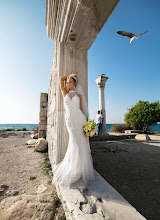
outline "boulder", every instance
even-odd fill
[[[125,134],[140,133],[143,131],[139,130],[125,130]]]
[[[136,141],[137,140],[147,141],[151,139],[150,138],[147,134],[137,134],[135,137]]]
[[[9,186],[4,184],[1,184],[0,191],[0,196],[4,195],[5,191],[9,188]]]
[[[8,196],[15,196],[19,194],[19,191],[15,190],[8,190],[5,194]]]
[[[38,139],[38,133],[36,134],[31,134],[30,137],[34,139]]]
[[[4,189],[5,190],[9,188],[9,186],[4,184],[1,184],[1,189]]]
[[[48,146],[48,142],[43,138],[39,138],[36,142],[35,145],[35,149],[38,151],[42,152],[46,151]]]
[[[11,220],[22,219],[33,219],[31,220],[40,219],[44,219],[48,220],[54,218],[55,208],[56,208],[55,203],[54,196],[50,194],[46,194],[30,195],[23,194],[23,195],[14,196],[8,197],[2,200],[0,204],[0,219],[6,220],[13,219]]]
[[[42,193],[47,190],[47,186],[46,188],[42,183],[38,188],[37,193]]]
[[[30,139],[32,140],[28,140],[26,143],[29,145],[34,145],[35,144],[37,140],[35,139]]]

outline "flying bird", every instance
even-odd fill
[[[129,44],[133,42],[133,40],[137,39],[138,37],[148,32],[149,31],[142,32],[144,33],[136,34],[131,33],[124,31],[118,31],[117,33],[123,36],[126,36],[130,38],[130,40]]]

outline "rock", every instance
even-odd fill
[[[28,140],[27,143],[29,145],[34,145],[36,143],[36,139],[30,139],[32,140]]]
[[[19,194],[19,191],[15,190],[8,190],[5,194],[8,196],[15,196]]]
[[[30,137],[34,139],[38,139],[38,134],[31,134]]]
[[[141,140],[146,141],[150,140],[150,137],[146,134],[137,134],[135,137],[136,140]]]
[[[3,195],[5,190],[3,189],[1,190],[0,191],[0,196],[2,196]]]
[[[5,190],[9,188],[9,186],[4,184],[1,184],[1,188]]]
[[[42,192],[46,191],[47,187],[45,187],[42,183],[38,188],[37,193],[44,193]]]
[[[0,137],[4,138],[8,138],[9,134],[8,133],[4,133],[0,132]]]
[[[23,133],[19,135],[19,137],[24,138],[25,137],[25,133],[24,135]]]
[[[33,138],[35,134],[31,134],[30,137]]]
[[[43,138],[39,138],[36,142],[35,144],[35,148],[36,150],[41,152],[46,151],[46,150],[48,146],[48,142]]]
[[[125,130],[125,134],[126,134],[139,133],[143,131],[139,130]]]
[[[8,197],[2,200],[0,204],[0,219],[6,219],[4,220],[10,219],[14,220],[19,219],[33,219],[31,220],[40,219],[53,219],[54,214],[55,210],[55,202],[54,198],[52,194],[46,194],[30,195],[22,194],[24,195],[19,195],[15,197]]]

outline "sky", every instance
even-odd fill
[[[98,88],[95,81],[101,74],[105,74],[108,78],[105,88],[106,124],[119,123],[124,123],[124,115],[130,107],[134,105],[140,100],[147,100],[151,102],[160,100],[160,67],[159,63],[160,57],[160,45],[159,41],[160,31],[159,25],[160,17],[160,1],[156,0],[137,0],[131,1],[125,0],[121,0],[103,27],[88,51],[88,102],[90,118],[95,120],[96,115],[99,103]],[[53,59],[54,40],[48,39],[45,24],[45,0],[0,0],[0,124],[10,123],[39,124],[40,98],[40,92],[48,93],[50,77],[50,72]],[[148,30],[147,33],[129,44],[129,38],[118,35],[116,32],[122,30],[137,34]]]

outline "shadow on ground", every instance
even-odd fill
[[[106,181],[110,184],[132,205],[146,218],[149,220],[160,220],[160,147],[151,145],[141,142],[134,140],[120,140],[116,141],[90,141],[91,150],[93,159],[94,167],[103,177]]]

